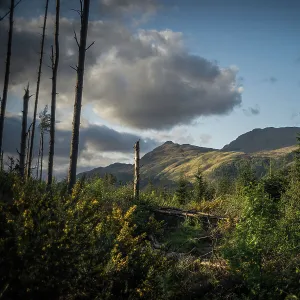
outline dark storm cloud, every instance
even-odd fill
[[[89,42],[95,41],[94,46],[87,51],[84,93],[84,104],[91,103],[97,114],[108,121],[140,129],[154,129],[158,130],[167,129],[182,124],[190,124],[200,116],[221,115],[230,113],[234,107],[240,105],[242,89],[238,86],[237,74],[238,70],[234,67],[222,68],[216,64],[200,56],[190,54],[184,44],[183,33],[167,30],[163,31],[151,30],[141,30],[134,34],[119,23],[98,21],[92,21],[89,27]],[[15,20],[15,32],[13,42],[13,47],[11,77],[11,87],[22,92],[25,84],[29,81],[33,87],[36,81],[42,19],[19,19]],[[74,38],[74,28],[78,33],[79,22],[62,17],[61,22],[60,42],[61,54],[58,78],[58,96],[57,103],[58,109],[71,108],[74,100],[75,72],[69,67],[76,64],[78,51]],[[49,103],[51,92],[51,69],[46,66],[50,64],[49,54],[52,38],[54,20],[53,16],[49,16],[47,33],[45,45],[45,61],[41,86],[40,105]],[[6,46],[1,42],[0,49],[1,64],[0,68],[4,68]],[[5,23],[0,23],[0,38],[4,40],[7,34],[7,29]],[[0,85],[3,80],[3,72],[0,72]]]
[[[142,149],[146,152],[151,150],[158,145],[156,141],[152,139],[144,139],[137,135],[124,132],[119,132],[105,126],[91,125],[80,130],[80,144],[79,149],[80,153],[84,153],[88,148],[92,148],[92,151],[97,152],[97,151],[104,152],[112,152],[133,153],[133,146],[136,141],[140,139]],[[21,116],[8,116],[5,121],[4,138],[3,144],[4,146],[4,151],[8,153],[16,153],[20,146],[21,122]],[[71,131],[58,129],[56,131],[55,154],[57,157],[68,158],[70,151]],[[48,150],[49,135],[45,134],[45,154]],[[38,136],[35,140],[35,149],[38,149]],[[28,119],[28,124],[30,124],[32,120]],[[36,133],[39,134],[39,129]]]
[[[125,152],[133,152],[133,146],[138,139],[141,139],[141,146],[143,149],[143,151],[150,151],[158,145],[156,141],[152,139],[144,139],[134,134],[126,133],[122,133],[114,130],[105,126],[91,125],[87,128],[83,128],[81,131],[81,138],[85,144],[90,144],[100,151],[108,152],[112,151]]]

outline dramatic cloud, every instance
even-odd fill
[[[130,51],[123,52],[122,47],[111,49],[102,60],[92,67],[89,83],[95,88],[91,90],[91,96],[94,100],[95,110],[101,117],[132,127],[142,129],[160,129],[171,128],[179,124],[190,124],[196,117],[217,114],[225,114],[241,103],[241,90],[236,84],[236,76],[237,70],[233,68],[222,69],[202,57],[190,55],[184,47],[182,34],[173,32],[168,30],[160,32],[154,31],[140,31],[134,40],[139,47],[135,49],[135,55],[130,56]],[[106,79],[98,82],[98,78]]]
[[[137,135],[129,133],[115,131],[115,130],[102,125],[103,126],[89,124],[88,126],[81,129],[80,132],[80,152],[84,152],[88,148],[92,148],[96,151],[107,152],[116,152],[129,153],[133,152],[133,145],[137,140],[141,140],[142,149],[146,152],[152,150],[158,145],[156,140],[148,138],[144,139]],[[19,147],[21,128],[21,116],[8,116],[5,121],[4,140],[4,151],[10,153],[15,152]],[[71,130],[56,129],[56,136],[55,155],[63,157],[68,157],[70,152],[69,150],[71,137]],[[38,148],[38,139],[36,138],[36,143],[35,148]],[[48,141],[46,137],[45,144],[47,145]]]
[[[243,111],[246,116],[250,116],[257,115],[260,113],[260,110],[258,106],[254,107],[250,107],[246,109],[243,109]]]
[[[140,136],[124,132],[118,132],[105,126],[87,124],[89,125],[81,129],[80,134],[79,157],[78,166],[81,171],[85,168],[91,168],[97,166],[106,165],[114,162],[119,159],[122,161],[126,161],[129,155],[133,155],[133,146],[136,141],[140,140],[143,152],[148,152],[158,146],[158,142],[149,138],[141,138]],[[56,129],[55,156],[55,170],[57,174],[61,174],[66,173],[68,167],[70,150],[71,130]],[[8,114],[8,115],[5,121],[4,140],[3,142],[5,154],[17,156],[17,151],[20,147],[21,121],[21,116],[13,116]],[[49,139],[49,135],[45,135],[45,149],[44,153],[45,159],[45,168],[47,164],[47,160]],[[39,144],[39,139],[35,138],[35,150],[34,155],[37,156]],[[28,122],[30,125],[31,120]]]
[[[168,129],[181,124],[189,124],[199,116],[220,115],[230,113],[233,108],[241,103],[241,90],[236,81],[237,69],[233,67],[227,68],[222,68],[202,57],[189,54],[184,45],[184,36],[180,33],[169,30],[161,31],[152,30],[148,32],[144,30],[132,33],[120,24],[100,21],[90,22],[89,37],[89,42],[95,41],[95,45],[88,50],[87,54],[84,93],[84,104],[92,103],[97,114],[109,122],[140,129]],[[15,32],[13,44],[13,54],[11,74],[11,91],[21,96],[25,84],[29,81],[35,84],[40,40],[40,29],[42,18],[29,20],[17,19],[15,23]],[[73,37],[73,29],[78,29],[80,24],[64,17],[61,21],[61,32],[60,36],[61,56],[58,79],[58,109],[72,109],[74,98],[75,72],[69,67],[76,65],[77,55],[77,47]],[[46,66],[49,62],[49,50],[52,43],[53,17],[50,16],[47,29],[45,65],[43,69],[43,79],[41,85],[41,106],[49,102],[51,85],[51,70]],[[6,28],[3,22],[0,26],[0,40],[5,40]],[[5,58],[5,45],[1,42],[0,49],[0,57]],[[0,66],[3,67],[5,59],[3,59]]]

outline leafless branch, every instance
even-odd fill
[[[10,14],[10,9],[6,14],[1,17],[0,18],[0,22],[7,16]],[[16,8],[22,0],[20,0],[15,4],[14,8]]]
[[[82,16],[81,11],[80,10],[72,9],[70,10],[77,12],[79,15],[81,19]]]
[[[86,51],[95,44],[95,41],[91,43],[86,49]]]
[[[76,43],[79,49],[80,46],[77,38],[77,36],[76,32],[74,29],[74,36]]]
[[[77,67],[70,66],[70,68],[71,68],[77,72]]]

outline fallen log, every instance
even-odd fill
[[[175,208],[165,207],[167,208],[162,208],[154,209],[154,212],[172,216],[181,217],[186,217],[201,218],[205,218],[211,220],[217,221],[222,220],[227,220],[228,218],[220,216],[218,216],[194,210],[183,210]]]

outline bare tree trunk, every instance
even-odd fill
[[[36,179],[38,180],[39,178],[40,162],[41,150],[41,136],[42,130],[40,134],[39,145],[39,150],[38,154],[37,167]]]
[[[25,90],[25,94],[23,98],[23,110],[22,123],[21,140],[19,158],[19,166],[20,176],[24,179],[25,172],[25,168],[26,148],[27,129],[27,125],[28,107],[30,97],[29,94],[29,83],[27,87]]]
[[[139,184],[140,176],[139,172],[140,160],[140,147],[139,142],[138,140],[134,146],[135,152],[135,156],[134,173],[134,198],[137,199],[139,198]]]
[[[43,63],[44,49],[45,33],[47,21],[48,8],[49,0],[46,0],[46,4],[45,11],[43,27],[42,33],[41,48],[39,63],[38,72],[38,76],[36,89],[35,100],[34,109],[33,120],[33,124],[31,138],[29,153],[29,158],[28,171],[30,172],[31,168],[32,161],[33,155],[34,142],[35,134],[36,120],[38,101],[39,95],[42,66]],[[26,176],[29,177],[30,173]]]
[[[0,22],[4,20],[7,15],[9,15],[11,10],[9,9],[4,15],[0,17]],[[14,9],[19,5],[22,0],[20,0],[14,5]]]
[[[52,92],[51,111],[51,115],[50,136],[49,151],[48,174],[48,186],[51,186],[53,178],[53,166],[54,154],[55,132],[55,120],[56,106],[57,86],[56,88],[57,82],[57,75],[59,60],[59,29],[60,7],[60,0],[56,0],[56,11],[55,34],[55,58],[53,52],[53,47],[52,50],[52,68],[53,72],[52,81]]]
[[[0,154],[0,171],[2,172],[4,169],[4,155],[3,150]]]
[[[31,125],[30,125],[27,132],[27,150],[28,150],[30,145],[31,129]],[[28,167],[29,155],[29,151],[27,151],[26,160],[26,174],[28,174]],[[28,180],[28,177],[27,178]]]
[[[42,132],[41,137],[41,150],[40,165],[40,182],[42,182],[43,168],[43,161],[44,145],[44,132]]]
[[[89,16],[90,0],[84,0],[83,7],[82,6],[82,0],[81,1],[81,19],[80,42],[78,43],[75,33],[75,37],[79,50],[78,62],[77,71],[77,82],[75,90],[74,117],[73,115],[73,127],[71,145],[70,158],[70,162],[68,178],[68,190],[71,194],[73,186],[76,182],[76,174],[78,155],[80,122],[82,101],[83,85],[84,73],[85,59],[87,39]]]
[[[4,84],[3,91],[3,95],[1,103],[0,122],[0,154],[3,149],[2,148],[3,137],[4,125],[4,121],[6,109],[7,98],[9,81],[10,69],[11,55],[12,43],[13,31],[14,13],[15,1],[11,0],[10,10],[9,25],[8,43],[7,45],[6,66]]]

